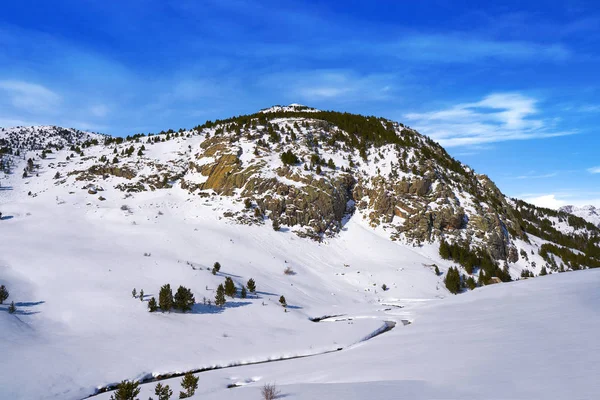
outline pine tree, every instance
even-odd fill
[[[471,290],[475,289],[477,285],[473,277],[471,275],[466,281],[466,283],[467,287]]]
[[[439,276],[440,275],[440,271],[438,266],[436,264],[435,266],[435,272],[436,276]]]
[[[174,308],[178,309],[184,312],[190,311],[195,303],[195,299],[190,289],[180,285],[174,297]]]
[[[0,304],[4,304],[3,303],[9,296],[9,292],[4,285],[1,285],[0,288]]]
[[[316,174],[321,175],[322,171],[321,166],[319,165],[317,165],[316,170],[315,169]]]
[[[127,381],[123,380],[118,386],[118,388],[110,398],[110,400],[138,400],[138,396],[140,392],[139,383],[131,381]]]
[[[282,295],[281,294],[279,301],[280,303],[284,308],[287,307],[287,303],[285,297]]]
[[[182,379],[181,383],[181,387],[186,391],[184,392],[180,392],[180,398],[186,398],[194,396],[196,390],[198,386],[199,377],[194,376],[192,373],[186,373]]]
[[[137,292],[135,288],[134,287],[132,291],[131,294],[132,292],[132,297],[135,298],[137,297]]]
[[[225,294],[230,297],[234,298],[237,292],[237,290],[233,281],[230,277],[226,277],[225,284],[224,289],[225,287]]]
[[[246,298],[247,296],[247,291],[245,287],[243,285],[242,287],[240,297],[242,298]]]
[[[448,244],[443,240],[440,242],[439,254],[442,259],[449,259],[451,258],[450,251]]]
[[[220,271],[221,266],[219,262],[215,262],[212,270],[212,274],[215,275]]]
[[[486,284],[486,280],[484,274],[483,269],[480,269],[479,275],[478,278],[478,285],[481,286],[482,286]]]
[[[157,383],[156,387],[155,388],[155,395],[158,396],[157,400],[169,400],[170,398],[173,394],[173,392],[168,385],[163,386],[161,383]]]
[[[158,310],[158,306],[155,297],[153,297],[149,300],[148,305],[149,312],[154,312]]]
[[[139,295],[140,300],[143,301],[144,297],[144,293],[143,289],[141,289]]]
[[[221,307],[224,305],[226,301],[225,296],[225,290],[223,284],[220,284],[217,289],[215,299],[215,305]]]
[[[250,278],[247,283],[247,287],[248,289],[251,293],[255,293],[256,291],[256,285],[254,279]]]
[[[16,311],[16,307],[14,303],[14,301],[12,301],[8,308],[8,312],[11,314],[14,314]]]
[[[546,266],[543,266],[541,269],[539,276],[540,274],[540,276],[544,276],[547,275],[547,271]]]
[[[173,298],[172,291],[170,287],[170,284],[166,284],[161,287],[161,288],[159,292],[159,305],[161,309],[163,312],[168,311],[170,311],[173,306]]]
[[[445,280],[445,284],[447,288],[451,293],[456,294],[460,292],[461,286],[461,280],[460,275],[457,268],[450,267],[447,273]]]

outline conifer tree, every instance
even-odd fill
[[[435,272],[436,276],[439,276],[440,275],[440,271],[438,266],[436,264],[435,266]]]
[[[196,390],[198,386],[199,377],[194,376],[192,373],[186,373],[182,379],[181,385],[185,392],[180,392],[179,398],[186,398],[194,396]]]
[[[173,392],[168,385],[163,386],[161,383],[157,383],[156,387],[155,388],[155,395],[158,396],[157,400],[169,400],[170,398],[173,394]]]
[[[220,284],[217,289],[215,299],[215,305],[221,307],[224,305],[226,301],[225,296],[225,290],[223,284]]]
[[[168,311],[170,311],[173,306],[173,296],[172,291],[170,287],[170,284],[166,284],[161,287],[161,288],[159,292],[159,305],[161,309],[163,312]]]
[[[279,301],[280,303],[284,308],[287,307],[287,303],[285,297],[282,295],[281,294]]]
[[[139,293],[139,297],[142,302],[144,298],[144,292],[142,288]]]
[[[158,306],[155,297],[153,297],[149,300],[148,305],[149,312],[154,312],[158,310]]]
[[[541,269],[539,276],[540,274],[540,276],[544,276],[547,275],[547,271],[546,266],[543,266]]]
[[[110,398],[110,400],[138,400],[138,396],[140,392],[139,383],[137,382],[123,380],[118,386],[118,388]]]
[[[190,311],[195,303],[195,299],[190,289],[180,285],[174,297],[174,308],[178,309],[184,312]]]
[[[132,292],[132,297],[135,298],[137,297],[137,292],[135,288],[134,287],[132,291],[131,294]]]
[[[467,287],[471,290],[475,289],[477,285],[473,277],[471,275],[466,281],[466,283]]]
[[[9,292],[4,285],[1,285],[0,288],[0,304],[4,304],[3,303],[9,296]]]
[[[225,289],[225,294],[230,297],[234,298],[237,292],[237,290],[233,281],[230,277],[226,277],[224,289]]]
[[[11,314],[14,314],[16,311],[16,307],[14,303],[14,301],[12,301],[8,308],[8,312]]]
[[[221,266],[219,262],[215,262],[212,270],[212,274],[215,275],[220,271]]]
[[[250,278],[247,283],[247,287],[248,289],[251,293],[255,293],[256,291],[256,285],[254,279]]]
[[[247,291],[245,287],[243,285],[241,291],[240,297],[241,295],[241,298],[246,298],[247,296]]]
[[[451,293],[456,294],[460,292],[461,286],[461,280],[460,275],[457,268],[450,267],[448,271],[444,282],[447,288]]]
[[[448,244],[443,240],[440,242],[439,254],[442,259],[449,259],[451,258],[450,251]]]
[[[480,269],[479,275],[478,278],[478,285],[481,286],[485,285],[486,281],[484,274],[483,269]]]

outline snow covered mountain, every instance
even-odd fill
[[[571,214],[541,208],[504,196],[491,180],[449,156],[436,142],[399,123],[381,118],[318,110],[296,104],[272,107],[251,115],[204,123],[193,128],[119,138],[54,127],[0,129],[2,155],[0,181],[0,281],[11,293],[1,310],[14,300],[16,313],[0,312],[0,351],[9,374],[0,374],[0,398],[78,399],[111,389],[124,378],[146,381],[183,372],[303,356],[331,358],[331,369],[344,359],[371,365],[373,384],[362,387],[376,398],[389,398],[389,391],[374,375],[394,381],[415,398],[442,396],[433,389],[453,366],[444,363],[434,377],[405,370],[398,379],[382,371],[393,367],[394,359],[375,365],[387,346],[420,337],[435,341],[448,303],[454,314],[491,316],[514,294],[524,291],[522,301],[534,305],[536,292],[546,293],[545,279],[486,287],[493,283],[600,266],[600,229]],[[250,393],[265,382],[277,381],[308,399],[316,386],[301,390],[297,384],[345,382],[331,370],[319,378],[309,373],[315,367],[304,361],[301,376],[285,379],[270,366],[248,376],[216,371],[217,380],[203,387],[201,394],[226,399],[232,387],[247,386]],[[148,313],[148,303],[165,283],[190,288],[196,300],[190,313]],[[221,307],[212,306],[218,285],[230,277],[238,292]],[[566,280],[575,287],[564,292],[569,297],[596,271],[586,271]],[[488,382],[468,394],[473,398],[495,389],[509,397],[519,391],[509,393]],[[357,369],[348,372],[348,388],[336,387],[332,393],[354,387],[360,382]],[[251,277],[259,289],[245,298],[239,295]],[[524,394],[533,391],[529,375],[519,386]],[[366,353],[353,357],[363,345],[375,352],[369,361]],[[481,334],[501,344],[499,337],[482,327]],[[550,318],[536,329],[544,331],[556,323]],[[428,371],[427,355],[414,371]],[[409,380],[426,380],[424,386],[407,387]],[[132,288],[144,289],[145,296],[132,297]],[[507,354],[507,364],[517,364],[515,352]],[[544,399],[558,395],[548,384]],[[469,343],[462,343],[456,354],[466,354]],[[594,389],[582,380],[581,394]],[[521,304],[514,300],[509,308],[511,313]],[[479,368],[484,360],[469,359]],[[588,321],[593,332],[599,321]],[[467,292],[454,300],[453,292]],[[584,348],[584,337],[575,352]],[[145,384],[144,398],[151,394]],[[216,261],[222,269],[212,271]]]
[[[11,128],[0,128],[0,148],[10,148],[12,152],[17,153],[21,150],[31,151],[49,149],[58,149],[73,145],[80,145],[85,142],[92,141],[96,144],[106,136],[101,134],[85,132],[71,128],[65,128],[54,126],[20,126]]]
[[[591,205],[586,206],[578,207],[571,205],[560,207],[560,211],[571,214],[584,219],[589,222],[599,227],[600,227],[600,209],[597,208]]]

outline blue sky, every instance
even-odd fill
[[[600,77],[600,5],[593,1],[514,1],[492,2],[468,1],[346,1],[154,0],[106,1],[85,0],[33,1],[4,2],[0,16],[0,126],[55,124],[119,135],[194,126],[207,120],[254,112],[271,105],[297,102],[319,108],[377,115],[403,122],[442,143],[452,155],[493,179],[505,193],[551,207],[567,204],[600,204]]]

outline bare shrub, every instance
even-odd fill
[[[268,383],[263,386],[261,390],[262,398],[264,400],[273,400],[277,398],[281,392],[277,389],[275,384],[268,384]]]
[[[290,267],[289,266],[285,268],[284,273],[284,274],[289,275],[294,275],[296,274],[294,270]]]

